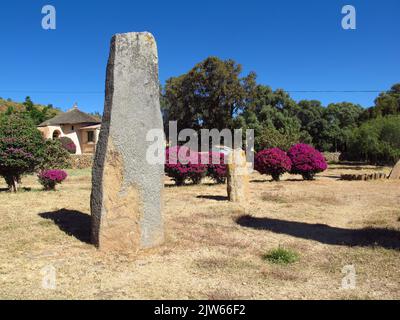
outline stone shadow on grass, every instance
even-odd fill
[[[248,215],[244,215],[235,220],[240,226],[261,230],[265,230],[280,234],[284,234],[299,238],[311,240],[330,245],[373,247],[377,246],[388,249],[400,250],[400,231],[392,229],[378,228],[348,229],[333,227],[322,224],[313,224],[268,218],[259,218]]]
[[[204,199],[206,199],[218,201],[228,201],[228,197],[227,196],[213,195],[199,195],[195,198]]]
[[[90,244],[91,242],[90,238],[91,220],[91,216],[87,214],[74,210],[62,209],[57,211],[49,212],[45,212],[39,214],[42,218],[52,220],[61,230],[69,235],[73,236],[79,240],[86,243]]]
[[[251,183],[264,183],[271,182],[274,180],[270,179],[271,180],[263,179],[255,179],[248,181]]]
[[[340,180],[341,178],[341,176],[337,175],[319,175],[319,177],[329,178],[337,180]]]

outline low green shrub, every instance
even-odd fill
[[[65,169],[70,167],[70,160],[71,156],[69,152],[63,147],[60,141],[57,139],[55,140],[46,140],[45,145],[43,159],[42,163],[40,165],[40,170],[51,169]]]
[[[289,249],[285,249],[281,247],[278,247],[280,248],[269,250],[264,256],[263,254],[263,259],[276,264],[288,264],[293,263],[299,260],[299,254],[294,251]]]

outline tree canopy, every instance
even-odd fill
[[[192,128],[196,130],[203,128],[216,128],[220,130],[227,128],[233,128],[233,120],[237,115],[242,113],[248,104],[246,103],[255,84],[255,74],[251,73],[245,77],[241,77],[242,66],[231,60],[221,60],[215,57],[210,57],[196,65],[187,73],[178,77],[174,77],[167,80],[164,93],[166,120],[178,120],[178,130],[185,128]]]
[[[380,93],[378,97],[375,100],[375,105],[365,110],[364,111],[361,116],[361,120],[366,121],[364,120],[374,119],[380,116],[384,116],[400,114],[400,82],[392,86],[390,90]]]
[[[302,100],[297,102],[290,97],[289,93],[281,89],[274,90],[268,86],[258,84],[256,75],[253,71],[246,75],[242,75],[242,66],[231,59],[223,60],[216,57],[210,57],[195,65],[188,73],[167,80],[161,95],[161,102],[166,131],[168,134],[168,121],[178,121],[178,130],[189,128],[196,130],[205,129],[254,129],[256,150],[272,147],[279,147],[286,150],[295,143],[302,142],[311,144],[321,151],[334,151],[347,152],[355,144],[350,144],[358,128],[368,120],[393,115],[400,114],[400,84],[393,85],[390,90],[383,92],[376,98],[374,106],[368,109],[363,109],[360,105],[349,102],[332,103],[325,107],[319,100]]]

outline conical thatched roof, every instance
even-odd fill
[[[48,120],[40,124],[39,127],[43,127],[47,126],[67,124],[76,124],[80,123],[97,124],[101,123],[101,120],[96,117],[92,116],[81,111],[75,106],[72,109],[64,113],[60,114],[55,117]]]

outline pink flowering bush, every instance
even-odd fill
[[[55,188],[56,184],[60,184],[61,183],[67,178],[67,174],[65,171],[61,170],[43,170],[45,171],[41,171],[38,175],[39,181],[43,186],[45,190],[55,190]]]
[[[315,174],[323,171],[327,169],[327,163],[323,155],[319,151],[315,149],[311,146],[306,144],[297,144],[289,148],[288,155],[292,162],[292,168],[291,173],[296,174],[301,174],[304,180],[310,180],[314,179]]]
[[[18,112],[7,115],[0,113],[0,177],[4,178],[10,191],[17,192],[23,175],[34,173],[40,165],[45,154],[44,149],[45,142],[43,137],[36,127],[32,120],[26,114]]]
[[[282,174],[291,170],[292,164],[290,159],[285,152],[278,148],[272,148],[270,149],[262,150],[256,154],[255,159],[254,166],[255,170],[256,170],[262,174],[271,175],[274,181],[279,181]]]
[[[201,180],[205,175],[207,170],[207,166],[201,163],[201,158],[199,153],[191,151],[189,148],[185,147],[174,146],[166,149],[165,170],[166,174],[173,179],[178,186],[183,185],[188,179],[195,184],[200,184]]]
[[[208,152],[209,160],[208,168],[207,172],[207,176],[214,180],[215,182],[219,184],[221,183],[225,183],[227,174],[227,166],[225,163],[225,157],[223,153],[214,152],[210,152],[209,154]],[[219,161],[214,161],[214,162],[218,162],[217,163],[213,163],[213,159],[214,158]]]

